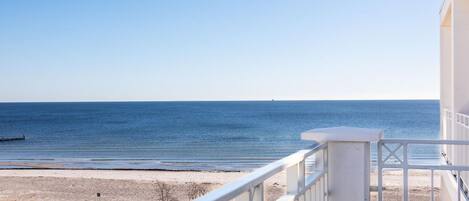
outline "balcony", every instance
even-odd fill
[[[468,200],[468,189],[465,182],[469,171],[469,166],[465,165],[457,158],[448,159],[447,150],[456,151],[460,149],[468,150],[469,140],[428,140],[396,139],[383,139],[383,132],[375,129],[369,129],[342,127],[337,128],[315,129],[302,134],[302,140],[312,140],[318,143],[314,148],[301,150],[291,155],[260,168],[234,182],[217,189],[196,200],[199,201],[262,201],[271,197],[264,189],[264,183],[270,178],[282,172],[285,176],[285,194],[274,200],[281,201],[312,201],[375,200],[381,201],[386,200],[397,200],[387,198],[383,195],[386,190],[383,173],[389,170],[402,170],[402,186],[398,200],[409,201],[409,195],[409,171],[419,170],[429,172],[430,190],[428,197],[432,201],[439,200],[438,190],[435,186],[435,172],[449,174],[456,185],[456,190],[450,194],[451,200]],[[409,160],[409,149],[420,146],[436,146],[441,154],[441,163],[435,164],[420,164]],[[457,114],[455,122],[459,122],[458,131],[469,133],[469,116]],[[372,181],[376,186],[370,186],[370,173],[372,169],[372,160],[377,172],[377,181]],[[444,113],[444,123],[449,125],[452,119],[449,113]],[[376,155],[371,151],[372,147],[376,148]]]

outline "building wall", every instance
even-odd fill
[[[469,44],[469,0],[453,0],[452,13],[452,44],[453,74],[453,89],[454,91],[453,102],[454,112],[469,114]]]
[[[469,132],[456,123],[455,114],[460,113],[465,114],[469,114],[469,0],[446,0],[441,11],[440,44],[440,100],[441,114],[442,114],[440,131],[442,139],[459,140],[469,140]],[[446,146],[442,149],[447,155],[448,162],[455,165],[469,165],[469,147],[465,146]],[[446,172],[442,176],[441,200],[454,200],[451,196],[457,195],[456,181],[450,173]],[[462,176],[465,183],[469,185],[469,173],[463,171]],[[446,109],[452,115],[445,113]]]

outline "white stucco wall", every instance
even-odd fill
[[[452,43],[453,49],[452,53],[453,59],[453,69],[454,93],[453,104],[455,112],[469,113],[469,44],[469,0],[453,0],[452,13]]]
[[[469,114],[469,0],[446,0],[441,11],[440,46],[440,61],[441,65],[440,70],[440,83],[441,87],[440,96],[440,109],[442,112],[444,108],[449,109],[453,114],[453,118],[455,113],[462,113]],[[444,173],[442,176],[441,200],[453,200],[455,195],[457,195],[455,180],[450,173]],[[469,153],[460,147],[453,146],[444,150],[448,155],[449,161],[456,165],[469,165]],[[464,140],[469,140],[469,135],[455,130],[455,121],[451,121],[453,122],[449,125],[454,132],[445,133],[443,123],[440,123],[441,127],[440,134],[442,139]],[[465,182],[469,184],[469,174],[465,173],[462,175]]]

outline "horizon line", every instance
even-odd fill
[[[426,100],[430,101],[431,100],[438,101],[441,99],[430,99],[426,98],[418,99],[414,99],[409,99],[242,99],[224,100],[226,99],[218,100],[196,100],[198,99],[190,100],[85,100],[69,101],[65,100],[55,101],[0,101],[0,104],[11,103],[120,103],[141,102],[278,102],[299,101],[297,102],[303,101],[307,102],[308,101],[422,101]]]

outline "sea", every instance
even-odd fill
[[[314,146],[314,142],[300,140],[300,133],[310,129],[343,126],[383,129],[385,138],[439,139],[439,100],[368,100],[366,101],[229,101],[145,102],[84,102],[42,103],[0,103],[0,136],[15,136],[24,135],[27,140],[21,141],[0,142],[0,168],[35,168],[53,165],[57,167],[75,169],[154,169],[179,170],[245,171],[260,167],[300,150]],[[439,157],[438,147],[421,146],[409,151],[411,160],[429,163],[437,162]],[[376,152],[374,147],[372,156],[376,159]]]

